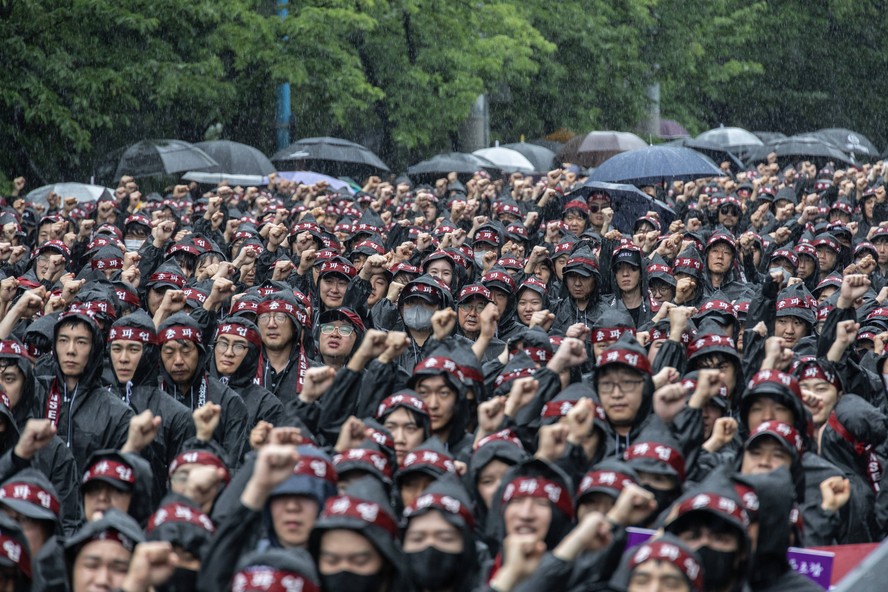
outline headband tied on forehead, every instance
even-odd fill
[[[232,592],[320,592],[320,588],[316,584],[299,573],[278,569],[268,566],[251,566],[237,573],[232,580],[231,587]]]
[[[392,516],[377,503],[344,495],[329,499],[326,503],[322,516],[342,516],[352,518],[380,528],[386,532],[392,537],[396,537],[398,530],[398,525]]]
[[[404,510],[404,518],[409,518],[426,509],[437,509],[460,517],[469,529],[474,528],[475,522],[472,512],[456,498],[452,496],[432,493],[427,493],[422,495],[412,504]]]
[[[606,328],[599,328],[593,330],[590,338],[592,343],[595,344],[605,342],[613,342],[618,340],[625,333],[629,333],[635,336],[635,329],[628,327],[610,327]]]
[[[542,477],[520,477],[511,481],[505,489],[502,497],[503,509],[511,500],[530,497],[548,500],[569,517],[573,517],[573,504],[569,494],[564,487],[553,481]]]
[[[170,341],[179,340],[190,341],[196,343],[200,343],[202,339],[201,330],[182,325],[175,325],[163,330],[158,337],[158,342],[162,345]]]
[[[218,327],[216,337],[217,341],[220,335],[230,335],[244,338],[250,343],[257,348],[261,348],[262,344],[261,337],[257,331],[235,321],[222,324]]]
[[[634,569],[639,565],[649,560],[662,560],[678,567],[692,584],[695,590],[704,590],[703,571],[699,562],[678,545],[666,541],[656,540],[642,545],[636,550],[629,563],[630,569]]]
[[[146,344],[155,344],[158,338],[154,332],[144,328],[121,326],[113,326],[109,333],[108,342],[121,341],[137,341]]]
[[[50,492],[35,484],[24,482],[11,482],[0,488],[0,500],[17,500],[24,501],[51,511],[56,516],[60,516],[60,504],[58,499]]]
[[[192,451],[184,452],[178,455],[169,466],[169,476],[171,476],[177,471],[179,467],[185,464],[196,464],[213,466],[223,469],[225,473],[223,480],[226,484],[230,482],[230,471],[226,464],[216,455],[210,452],[202,450],[194,450]]]

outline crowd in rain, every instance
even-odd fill
[[[289,181],[271,174],[265,186],[179,184],[145,194],[130,175],[94,203],[51,192],[44,204],[28,201],[23,177],[2,201],[0,229],[0,590],[73,591],[517,592],[610,590],[713,592],[822,589],[790,566],[787,548],[879,542],[888,530],[888,494],[883,494],[888,378],[888,164],[779,163],[772,157],[756,167],[707,178],[641,186],[653,206],[619,229],[620,196],[586,184],[588,172],[572,164],[538,174],[445,174],[425,184],[402,177],[367,177],[359,190]],[[633,528],[650,529],[651,537],[634,546],[627,541]]]

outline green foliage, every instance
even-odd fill
[[[295,136],[338,135],[366,142],[397,168],[438,151],[456,148],[456,133],[479,94],[490,97],[493,139],[508,141],[536,137],[556,130],[633,129],[647,114],[646,88],[655,81],[661,84],[661,113],[698,132],[721,123],[791,133],[830,125],[855,128],[881,143],[888,142],[888,93],[881,75],[888,63],[887,17],[881,3],[873,0],[830,0],[813,4],[796,0],[564,0],[556,4],[533,0],[291,0],[287,19],[277,17],[274,0],[0,0],[0,77],[0,129],[7,147],[0,155],[0,170],[9,178],[21,174],[35,180],[85,180],[102,156],[144,137],[171,137],[200,142],[208,128],[221,123],[223,136],[274,152],[275,87],[283,81],[291,84]]]

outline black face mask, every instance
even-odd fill
[[[721,590],[727,587],[734,577],[736,570],[735,566],[737,555],[737,551],[729,552],[716,551],[706,546],[704,546],[696,550],[704,569],[704,589],[715,591]]]
[[[182,568],[175,568],[171,577],[162,585],[155,588],[159,592],[184,592],[196,590],[196,586],[198,571]]]
[[[430,545],[421,551],[406,554],[408,571],[412,580],[420,589],[432,591],[445,590],[451,587],[461,574],[460,567],[461,554],[444,552]]]
[[[681,488],[676,488],[669,490],[662,490],[654,488],[648,485],[642,485],[642,487],[654,495],[657,505],[657,510],[650,515],[649,520],[653,520],[673,503],[681,495]]]
[[[362,575],[346,571],[341,571],[333,574],[321,576],[322,585],[324,592],[378,592],[382,583],[382,579],[379,573],[368,575]]]

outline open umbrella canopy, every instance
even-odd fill
[[[103,186],[72,182],[66,183],[59,183],[42,186],[31,191],[24,197],[29,203],[48,205],[47,197],[50,193],[54,192],[63,199],[70,197],[75,197],[79,203],[92,201],[96,201],[103,197],[113,198],[113,190]]]
[[[180,140],[160,139],[140,141],[130,146],[123,151],[117,164],[114,180],[119,180],[122,176],[129,175],[136,178],[173,174],[182,172],[206,170],[219,164],[202,150],[194,145]]]
[[[749,162],[763,161],[770,152],[776,153],[778,162],[782,166],[805,160],[812,161],[820,167],[829,162],[851,164],[855,163],[850,155],[833,145],[817,137],[806,135],[799,135],[773,141],[758,149],[749,158]]]
[[[671,139],[686,138],[690,137],[690,133],[678,122],[670,119],[660,119],[659,133],[659,137],[663,139]]]
[[[693,139],[687,140],[683,143],[684,147],[690,148],[705,155],[713,160],[717,164],[727,161],[729,163],[731,171],[736,173],[747,169],[741,159],[730,150],[699,140]]]
[[[722,176],[723,174],[708,157],[688,148],[669,146],[651,146],[616,155],[606,161],[594,171],[590,177],[590,181],[598,181],[639,185],[653,185],[663,183],[670,183],[675,180],[691,180],[710,177]]]
[[[268,184],[268,177],[261,175],[254,175],[190,171],[181,177],[184,180],[205,184],[213,184],[217,185],[224,182],[230,185],[238,186],[263,186]]]
[[[697,135],[696,140],[725,148],[762,145],[763,141],[756,135],[742,128],[734,127],[721,127],[712,129]]]
[[[563,161],[569,162],[587,167],[593,167],[598,166],[612,156],[624,152],[649,146],[646,142],[636,135],[630,132],[608,131],[594,131],[582,136],[576,136],[567,142],[558,153],[558,157]]]
[[[496,165],[505,173],[521,172],[526,173],[532,172],[537,169],[531,161],[519,152],[505,147],[497,146],[498,147],[487,148],[474,151],[473,154],[485,158]]]
[[[552,169],[555,161],[555,152],[544,146],[536,144],[524,142],[505,144],[502,147],[511,149],[524,155],[532,164],[536,171],[548,171]]]
[[[364,146],[344,139],[328,137],[303,138],[271,156],[271,161],[276,163],[287,162],[296,162],[305,163],[318,172],[338,174],[338,172],[354,169],[359,169],[380,172],[390,172],[388,166],[374,153]]]
[[[205,152],[219,164],[206,172],[265,176],[276,171],[273,164],[261,151],[248,145],[227,140],[219,140],[196,143],[196,146]]]
[[[470,175],[481,170],[485,170],[490,173],[498,173],[500,169],[497,165],[483,157],[468,153],[453,152],[440,154],[416,164],[407,169],[407,174],[414,179],[444,176],[451,172],[463,175]]]
[[[588,181],[584,185],[563,197],[563,203],[579,198],[586,202],[591,194],[601,192],[605,193],[610,197],[611,207],[614,211],[613,226],[624,233],[631,233],[635,222],[649,211],[654,211],[658,214],[662,228],[667,228],[675,218],[675,212],[667,205],[661,201],[653,198],[633,185]]]
[[[309,171],[283,171],[278,173],[278,177],[286,180],[300,183],[306,185],[314,185],[320,182],[324,182],[333,189],[337,190],[345,188],[352,194],[356,192],[354,188],[347,182],[337,178]]]
[[[842,150],[852,155],[857,159],[867,160],[871,159],[874,160],[879,158],[879,151],[873,143],[864,135],[854,131],[844,128],[824,128],[811,133],[809,135],[820,138],[836,146]]]

